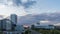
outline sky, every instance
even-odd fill
[[[0,15],[4,15],[9,16],[9,15],[14,13],[15,14],[20,15],[18,16],[23,16],[29,14],[35,14],[48,13],[60,12],[60,0],[0,0]]]
[[[35,13],[36,14],[36,13],[54,13],[54,12],[59,12],[60,11],[60,7],[59,7],[60,6],[60,0],[37,0],[37,4],[33,7],[33,9],[29,10],[31,12],[31,10],[32,10],[32,13]],[[35,12],[37,12],[35,13]]]

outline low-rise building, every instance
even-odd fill
[[[52,25],[46,25],[34,24],[34,28],[43,29],[53,29],[56,28]]]

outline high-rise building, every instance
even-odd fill
[[[17,15],[15,14],[11,14],[11,20],[13,23],[11,24],[16,24],[17,22]]]
[[[12,29],[14,32],[17,22],[17,15],[15,14],[11,14],[11,18],[12,24]]]

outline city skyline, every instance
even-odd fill
[[[0,34],[60,34],[60,0],[0,0]]]

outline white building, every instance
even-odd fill
[[[52,25],[46,25],[34,24],[35,29],[36,28],[45,29],[54,29],[54,26]]]

